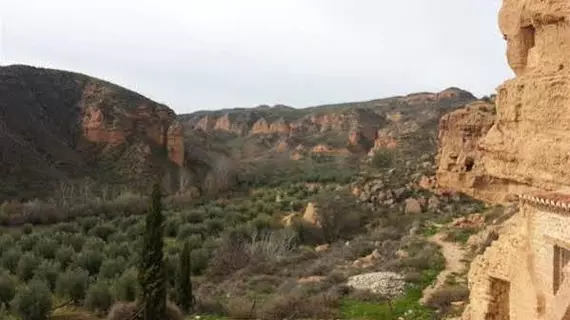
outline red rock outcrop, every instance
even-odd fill
[[[184,167],[185,153],[183,128],[182,123],[176,122],[169,126],[167,133],[167,147],[169,159],[180,167]]]
[[[250,132],[250,134],[266,134],[270,133],[270,128],[269,124],[266,119],[262,117],[263,118],[261,118],[255,122]]]
[[[289,124],[285,120],[281,118],[270,125],[270,131],[271,133],[275,133],[283,135],[289,135],[291,131],[291,128]]]
[[[239,136],[244,136],[249,132],[250,128],[250,124],[246,122],[238,121],[233,121],[231,118],[229,113],[226,113],[225,115],[217,119],[214,126],[214,130],[224,131],[233,133]]]
[[[200,129],[206,132],[210,132],[214,127],[216,123],[216,119],[210,116],[204,116],[195,124],[194,128],[196,129]]]

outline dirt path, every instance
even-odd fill
[[[446,280],[450,274],[462,272],[465,266],[462,260],[464,256],[464,252],[460,245],[450,242],[444,240],[446,233],[442,232],[436,234],[428,239],[429,241],[439,245],[446,262],[445,268],[438,276],[434,284],[424,289],[422,299],[420,299],[420,303],[424,304],[440,288],[445,285]]]

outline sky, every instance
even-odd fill
[[[505,60],[505,43],[497,27],[497,16],[501,0],[172,0],[0,0],[0,65],[25,64],[79,72],[113,82],[168,105],[180,114],[201,109],[216,109],[281,104],[304,107],[328,103],[366,100],[421,91],[439,91],[452,86],[463,88],[479,96],[493,93],[498,85],[513,76]]]

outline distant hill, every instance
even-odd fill
[[[175,113],[166,106],[152,101],[134,92],[110,83],[81,74],[19,65],[0,67],[0,179],[0,199],[11,198],[25,198],[52,193],[61,181],[89,178],[107,185],[123,185],[131,187],[141,187],[161,174],[171,161],[163,151],[169,139],[169,127],[176,121]]]
[[[245,158],[260,157],[274,153],[289,152],[292,157],[298,158],[309,153],[367,153],[376,149],[386,147],[395,147],[403,142],[406,136],[425,129],[429,133],[428,137],[434,138],[439,118],[444,114],[478,99],[470,93],[459,88],[449,88],[437,93],[424,92],[367,101],[332,104],[301,109],[280,105],[271,107],[266,105],[248,109],[244,108],[209,111],[201,111],[177,116],[187,132],[204,132],[224,141],[232,148],[234,156]]]
[[[363,156],[381,148],[396,148],[409,146],[418,150],[434,151],[438,121],[442,115],[477,99],[469,92],[456,88],[450,88],[437,93],[425,92],[368,101],[333,104],[300,109],[282,105],[212,111],[201,111],[177,116],[170,108],[129,90],[105,81],[77,73],[18,65],[0,67],[0,201],[8,199],[26,199],[54,195],[62,185],[75,181],[87,180],[100,187],[114,187],[132,190],[146,190],[152,181],[162,180],[169,187],[168,192],[182,191],[189,186],[206,187],[216,190],[222,185],[226,188],[232,185],[233,170],[247,162],[258,162],[270,158],[297,160],[317,154],[348,156]]]

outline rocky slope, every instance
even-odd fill
[[[496,119],[479,120],[480,131],[478,135],[477,155],[468,179],[461,178],[465,173],[448,166],[449,156],[469,153],[474,144],[449,146],[443,138],[438,177],[447,177],[439,182],[442,188],[452,188],[457,185],[462,190],[489,201],[500,202],[508,200],[513,194],[535,190],[556,190],[570,185],[569,145],[569,128],[570,57],[565,49],[570,43],[565,21],[569,18],[570,6],[566,1],[505,0],[501,9],[499,23],[507,43],[507,56],[509,64],[517,76],[498,87]],[[472,108],[471,112],[480,112]],[[494,123],[489,129],[489,122]]]
[[[477,99],[470,93],[457,88],[450,88],[438,93],[420,93],[362,102],[326,105],[303,109],[297,109],[279,104],[273,107],[265,106],[249,109],[234,109],[214,111],[202,111],[179,116],[180,120],[187,130],[204,132],[220,137],[232,146],[235,155],[244,158],[253,158],[267,155],[272,152],[279,153],[287,153],[295,160],[313,153],[343,154],[358,153],[363,154],[381,148],[396,148],[405,137],[428,127],[433,138],[438,119],[444,114]]]
[[[14,65],[0,68],[0,176],[3,182],[0,188],[0,198],[27,197],[47,194],[54,190],[59,182],[89,177],[96,181],[110,185],[128,185],[134,187],[142,187],[149,181],[165,173],[170,164],[174,167],[183,165],[185,151],[181,126],[177,124],[174,112],[166,106],[154,102],[136,93],[104,81],[75,73]]]

